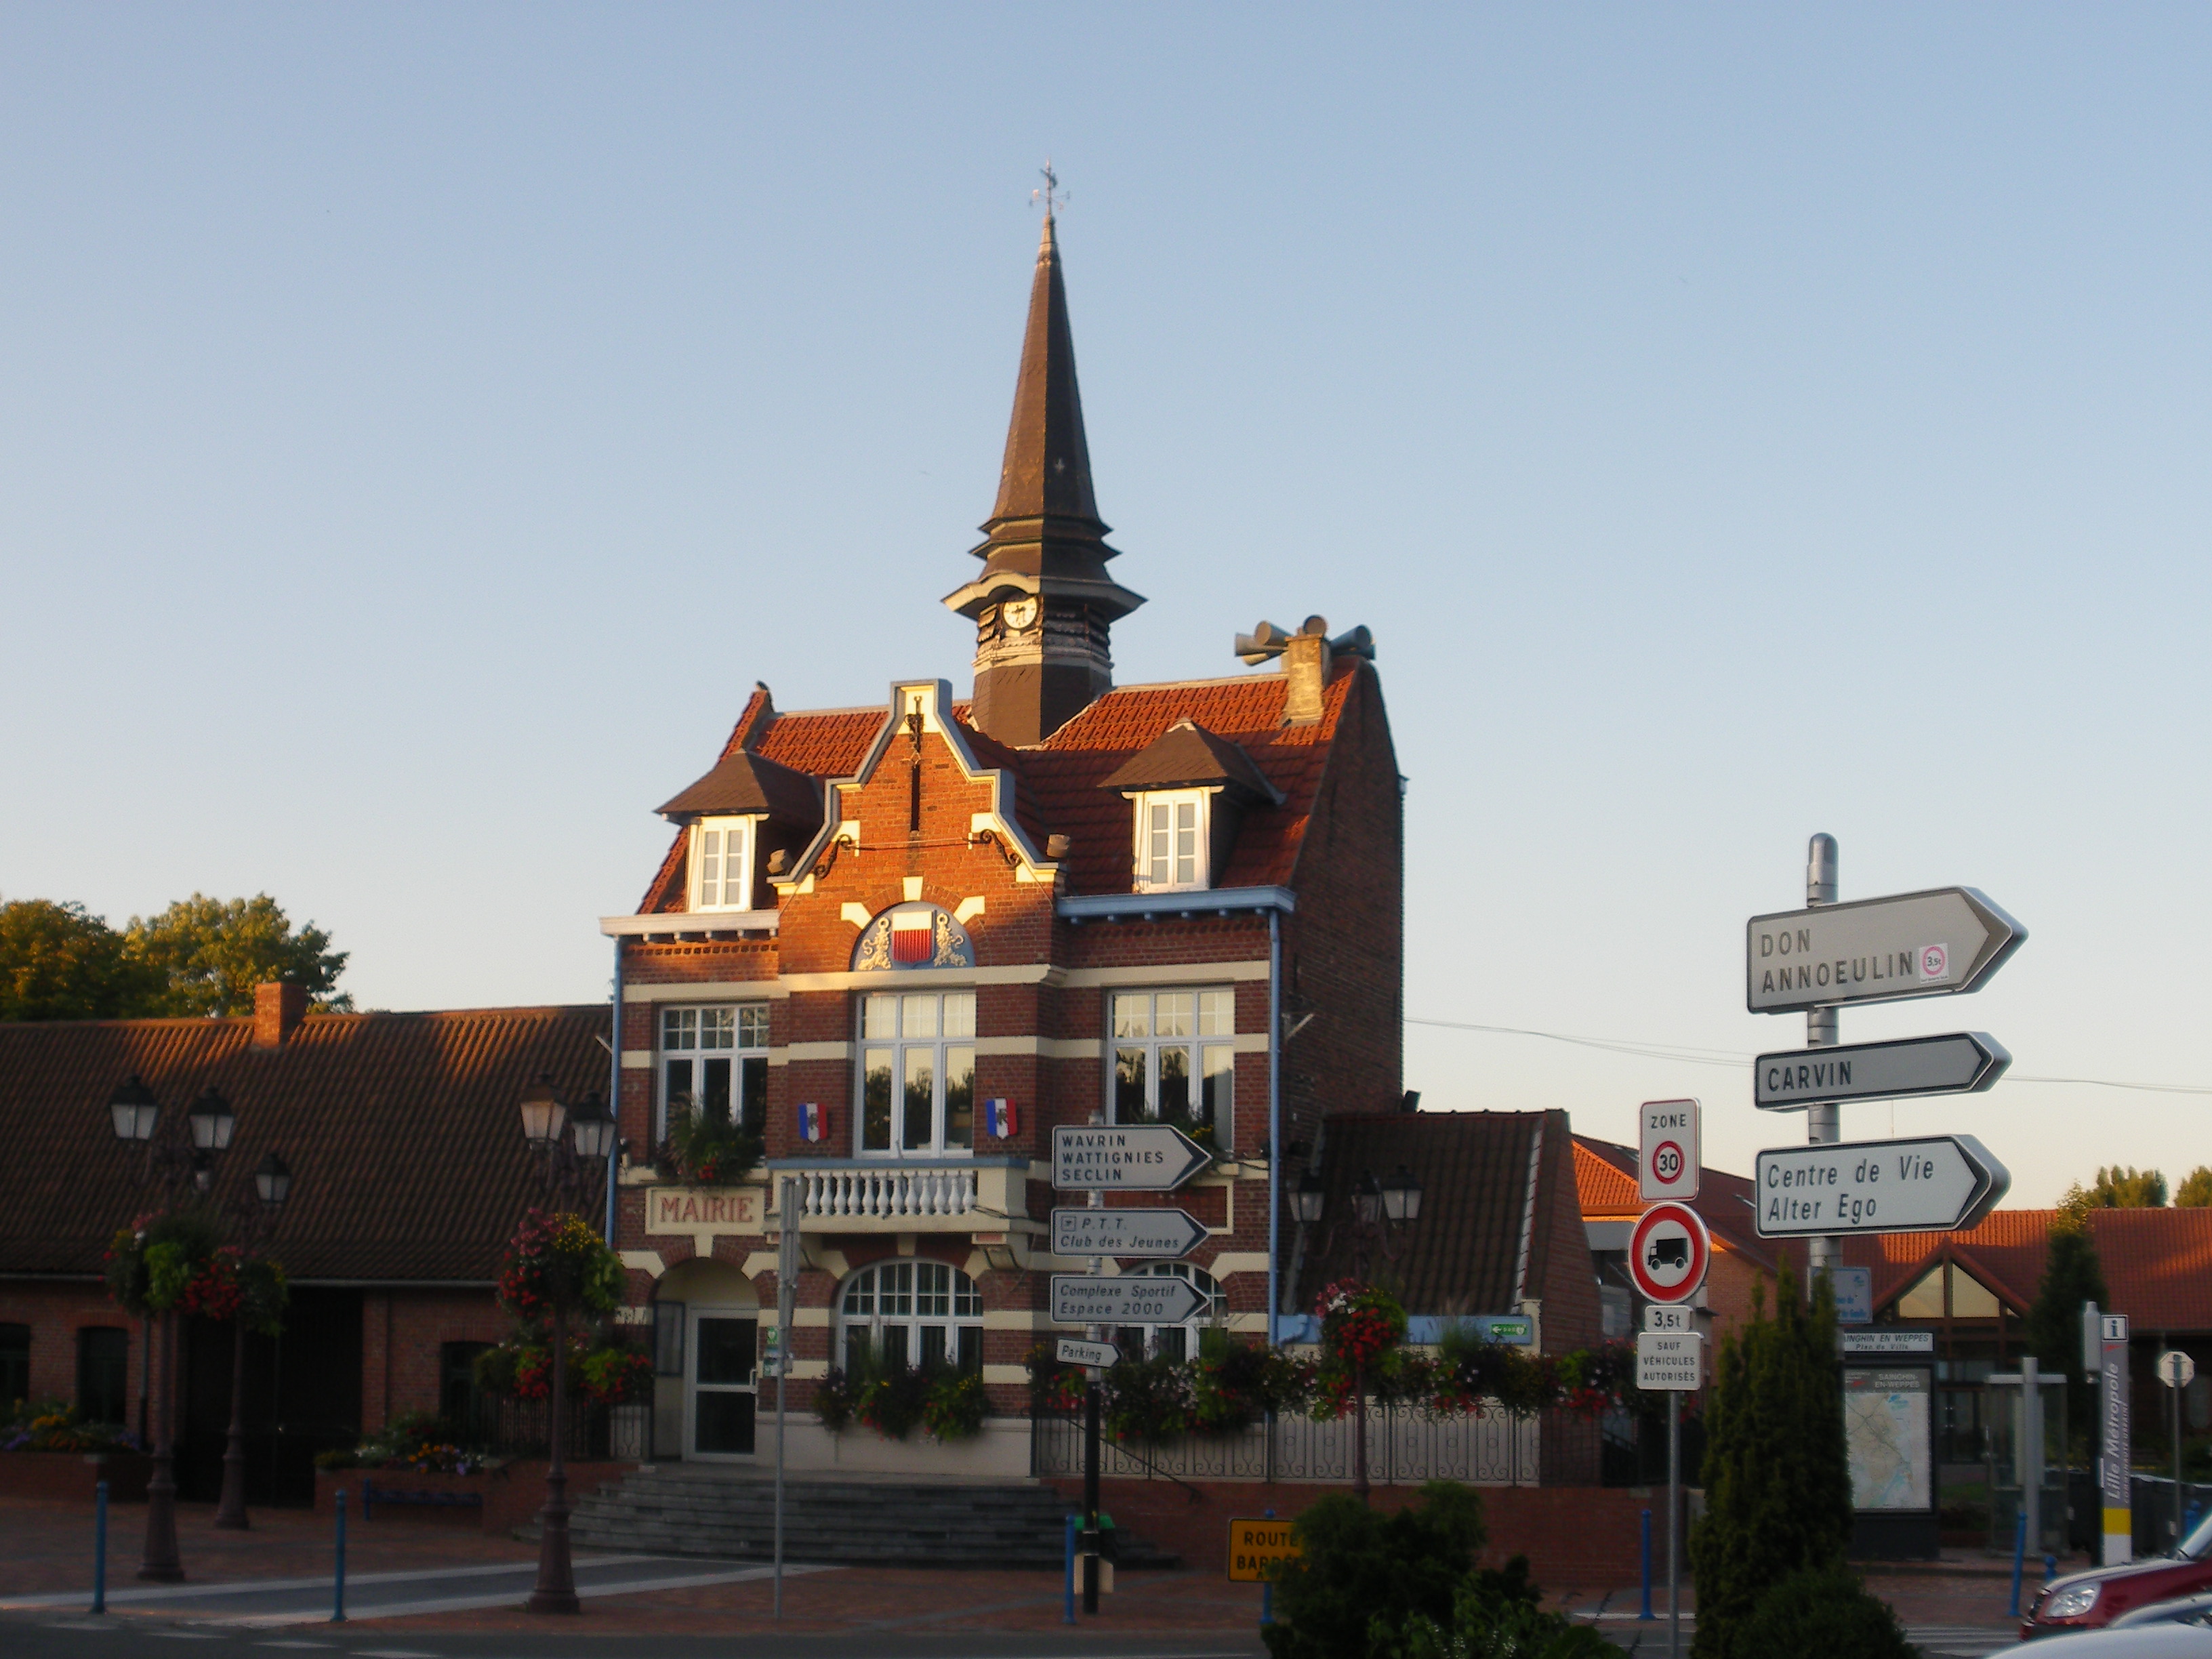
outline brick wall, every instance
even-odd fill
[[[128,1333],[126,1422],[135,1426],[137,1419],[143,1354],[141,1323],[117,1309],[99,1284],[43,1283],[0,1280],[0,1323],[24,1324],[30,1328],[30,1399],[76,1400],[77,1332],[88,1327],[112,1328]],[[12,1407],[12,1401],[0,1401],[0,1412]]]
[[[399,1413],[412,1411],[436,1412],[441,1407],[441,1346],[447,1341],[498,1342],[508,1333],[509,1322],[498,1309],[489,1289],[478,1291],[372,1291],[363,1297],[362,1430],[372,1434]]]
[[[1624,1588],[1639,1582],[1642,1510],[1653,1508],[1655,1536],[1664,1538],[1664,1490],[1587,1487],[1486,1487],[1480,1489],[1488,1535],[1480,1564],[1499,1568],[1514,1554],[1527,1554],[1534,1580],[1553,1597],[1569,1592]],[[1166,1481],[1105,1480],[1101,1482],[1101,1506],[1120,1527],[1181,1555],[1187,1569],[1218,1577],[1225,1573],[1228,1522],[1232,1518],[1258,1517],[1272,1508],[1279,1518],[1293,1519],[1323,1495],[1348,1493],[1347,1487],[1278,1483],[1196,1482],[1187,1487]],[[1394,1486],[1373,1488],[1373,1507],[1392,1513],[1418,1499],[1418,1486]],[[1051,1481],[1075,1511],[1082,1501],[1081,1480]]]

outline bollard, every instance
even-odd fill
[[[2054,1554],[2045,1553],[2044,1557],[2044,1568],[2043,1583],[2047,1584],[2057,1577],[2057,1561]]]
[[[1080,1518],[1072,1514],[1066,1517],[1065,1540],[1064,1623],[1072,1625],[1077,1622],[1075,1608],[1075,1575],[1076,1544]]]
[[[1652,1563],[1651,1559],[1652,1527],[1651,1511],[1646,1507],[1641,1512],[1641,1610],[1637,1617],[1641,1620],[1652,1620],[1655,1617],[1652,1606]]]
[[[341,1486],[335,1492],[336,1542],[333,1611],[331,1622],[345,1622],[344,1594],[346,1556],[346,1493]]]
[[[1272,1626],[1273,1622],[1272,1610],[1272,1579],[1263,1581],[1262,1604],[1261,1622],[1263,1627]],[[1265,1518],[1271,1520],[1275,1518],[1275,1510],[1271,1507],[1263,1511]]]
[[[101,1615],[105,1611],[107,1515],[109,1485],[106,1480],[96,1482],[94,1594],[90,1613]]]
[[[2010,1615],[2016,1618],[2020,1611],[2020,1601],[2027,1534],[2027,1516],[2024,1506],[2016,1512],[2016,1528],[2015,1546],[2011,1577]]]

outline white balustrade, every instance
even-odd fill
[[[803,1217],[874,1220],[920,1220],[966,1217],[976,1205],[976,1178],[973,1165],[913,1166],[885,1165],[799,1171]]]

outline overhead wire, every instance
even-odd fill
[[[1536,1038],[1559,1043],[1678,1063],[1739,1068],[1750,1066],[1757,1056],[1739,1051],[1568,1034],[1534,1029],[1407,1016],[1406,1024]],[[2088,1078],[2044,1076],[2006,1072],[2002,1082],[2109,1088],[2139,1091],[2212,1097],[2212,1085],[2195,1085]]]

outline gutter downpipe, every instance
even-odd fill
[[[1279,1341],[1281,1152],[1280,1131],[1281,983],[1280,909],[1271,907],[1268,913],[1270,938],[1268,1017],[1268,1037],[1269,1187],[1267,1346],[1273,1348]]]
[[[610,1109],[617,1121],[617,1132],[609,1150],[605,1178],[606,1194],[604,1236],[610,1249],[616,1248],[617,1215],[617,1183],[622,1146],[619,1127],[622,1078],[621,1051],[623,1006],[623,939],[615,937],[611,1007]]]

